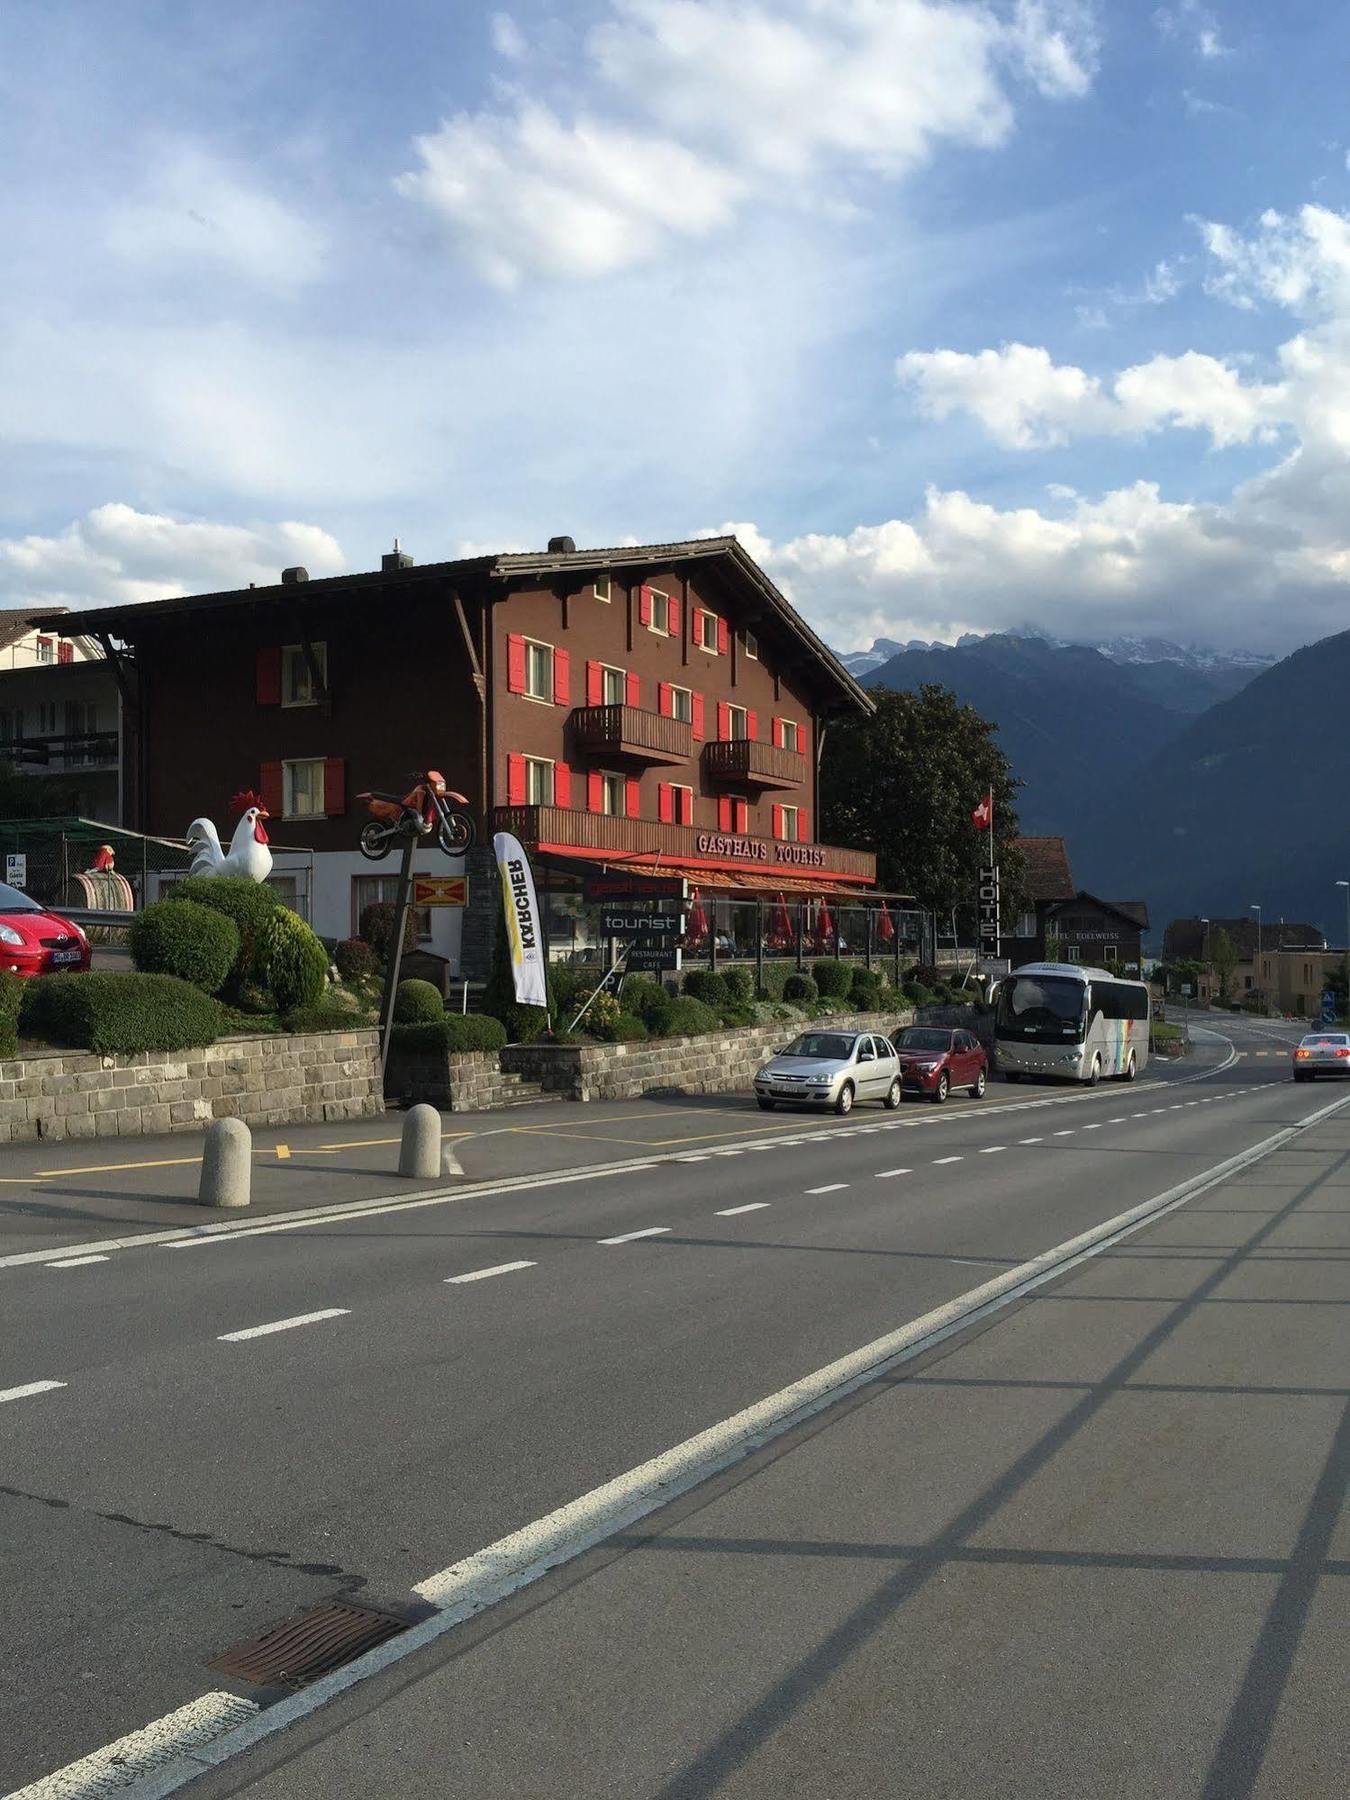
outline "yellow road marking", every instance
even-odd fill
[[[201,1155],[185,1157],[122,1162],[100,1165],[87,1165],[38,1170],[21,1177],[0,1177],[0,1183],[8,1185],[27,1185],[36,1180],[55,1179],[66,1176],[197,1165],[201,1163]],[[329,1154],[352,1148],[377,1147],[401,1143],[400,1137],[354,1140],[333,1145],[304,1147],[298,1155]],[[259,1157],[276,1156],[279,1160],[294,1159],[295,1154],[286,1144],[277,1144],[273,1150],[255,1148],[254,1155]],[[475,1134],[469,1132],[443,1133],[443,1141],[455,1141]]]
[[[280,1160],[289,1160],[291,1156],[291,1152],[289,1146],[285,1144],[279,1143],[275,1147],[275,1151],[276,1157]]]

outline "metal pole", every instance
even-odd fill
[[[797,969],[800,974],[804,969],[804,961],[803,948],[806,919],[806,901],[799,901],[797,909],[796,956]]]
[[[756,900],[756,995],[763,991],[764,983],[764,899],[760,895]]]
[[[387,1061],[411,892],[411,871],[415,841],[410,835],[404,844],[395,909],[395,929],[387,958],[385,980],[380,1009],[380,1063],[382,1075]]]
[[[872,908],[865,908],[865,967],[870,972],[872,968],[873,934],[873,923],[874,913]]]

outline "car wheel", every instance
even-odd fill
[[[854,1089],[852,1083],[846,1082],[842,1088],[834,1104],[834,1109],[838,1115],[845,1116],[851,1112],[854,1101]]]
[[[937,1083],[933,1093],[933,1103],[942,1104],[946,1102],[950,1089],[950,1079],[947,1071],[943,1070],[939,1075]]]
[[[776,1103],[774,1099],[761,1096],[757,1096],[757,1103],[760,1109],[766,1111],[774,1111]]]
[[[891,1084],[886,1094],[884,1102],[887,1109],[895,1110],[901,1106],[903,1097],[901,1080],[897,1077]]]
[[[975,1083],[971,1087],[970,1092],[973,1099],[981,1099],[985,1096],[987,1085],[986,1071],[982,1068]]]

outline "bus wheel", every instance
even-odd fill
[[[1101,1061],[1100,1056],[1094,1056],[1090,1073],[1083,1084],[1094,1089],[1101,1077]]]
[[[1137,1063],[1135,1051],[1131,1051],[1125,1068],[1120,1078],[1126,1082],[1133,1082],[1137,1075]]]

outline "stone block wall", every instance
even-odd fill
[[[543,1096],[518,1073],[504,1071],[499,1052],[410,1051],[395,1044],[391,1048],[385,1075],[385,1093],[391,1102],[401,1104],[424,1102],[452,1112],[480,1111]]]
[[[368,1029],[308,1034],[251,1035],[224,1039],[208,1047],[174,1052],[145,1052],[123,1057],[103,1057],[83,1051],[41,1050],[0,1062],[0,1142],[126,1136],[204,1129],[215,1117],[238,1116],[254,1127],[377,1116],[383,1109],[376,1031]]]

